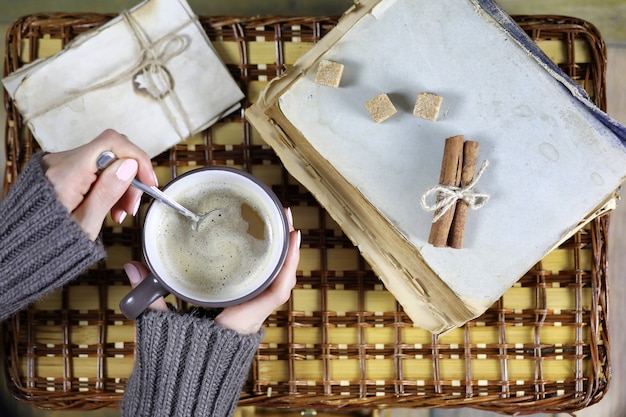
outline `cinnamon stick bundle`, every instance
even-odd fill
[[[448,246],[458,249],[462,248],[467,215],[469,208],[469,204],[463,200],[457,201],[453,219],[448,240]],[[478,157],[479,142],[473,141],[466,141],[463,146],[463,157],[460,186],[467,187],[473,180]]]
[[[463,135],[447,138],[444,146],[439,187],[434,187],[430,190],[438,193],[436,198],[435,211],[428,242],[436,247],[443,247],[447,246],[458,249],[462,248],[465,228],[469,207],[476,208],[476,199],[470,203],[466,201],[469,195],[464,193],[474,186],[473,185],[478,154],[479,143],[475,141],[464,141]],[[489,196],[469,194],[484,199]]]
[[[439,185],[452,186],[458,187],[461,181],[464,140],[463,135],[458,135],[446,139],[444,148]],[[447,245],[449,232],[454,218],[455,206],[451,206],[437,221],[432,224],[428,241],[431,244],[436,247],[444,247]],[[439,215],[440,210],[435,211],[435,216]]]

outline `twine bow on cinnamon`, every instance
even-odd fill
[[[489,164],[488,160],[484,160],[478,172],[472,181],[467,186],[455,186],[439,184],[430,188],[422,195],[420,203],[423,209],[428,212],[435,211],[438,213],[433,217],[432,223],[435,223],[459,201],[463,201],[468,204],[468,207],[475,210],[483,207],[488,201],[490,197],[488,194],[475,192],[473,188],[476,184]],[[426,200],[433,195],[437,196],[435,204],[428,204]]]

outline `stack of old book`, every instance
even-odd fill
[[[283,74],[268,85],[259,101],[245,112],[247,117],[279,155],[290,172],[312,192],[348,234],[416,325],[439,334],[480,315],[546,254],[591,219],[610,208],[626,175],[626,129],[593,105],[583,90],[555,66],[501,9],[489,0],[362,0],[345,14],[337,27]],[[444,149],[447,138],[462,137],[454,152]],[[481,146],[471,151],[463,165],[463,147],[472,141]],[[460,228],[462,240],[451,241],[451,232]],[[464,212],[464,219],[454,222],[454,212]]]

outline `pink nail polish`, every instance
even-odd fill
[[[116,172],[116,177],[122,181],[127,181],[131,179],[136,175],[138,167],[137,161],[133,159],[125,159],[122,163],[118,168]]]
[[[135,204],[133,208],[133,212],[132,215],[135,216],[136,216],[139,210],[141,201],[141,197],[138,197],[137,202],[136,200]]]
[[[127,216],[127,214],[124,210],[123,212],[121,212],[118,218],[118,222],[119,224],[123,223],[123,222]]]
[[[141,276],[139,272],[135,266],[129,263],[124,265],[124,269],[127,276],[132,284],[136,284],[140,282],[141,280]]]

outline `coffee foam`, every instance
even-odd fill
[[[244,189],[227,183],[203,183],[190,186],[176,193],[175,199],[195,213],[201,214],[216,210],[201,222],[197,230],[192,230],[192,221],[169,209],[163,210],[157,220],[157,250],[168,275],[179,292],[193,294],[192,298],[205,299],[227,299],[240,297],[256,289],[264,280],[271,265],[274,242],[272,221],[262,199],[248,192]]]

